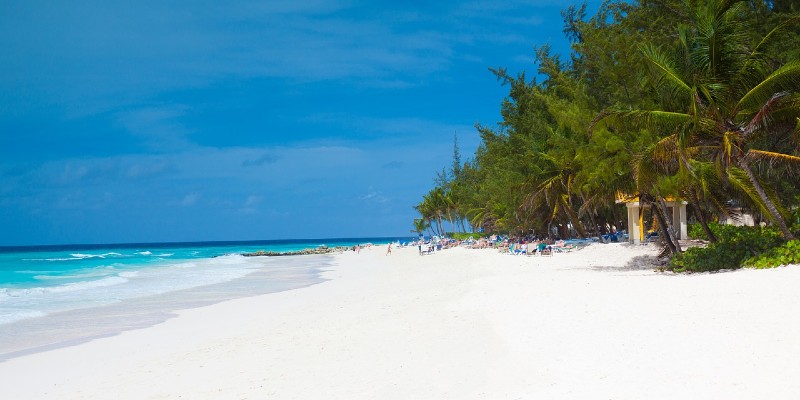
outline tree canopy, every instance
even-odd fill
[[[585,6],[571,6],[563,11],[565,37],[572,43],[568,61],[543,46],[535,48],[536,77],[532,79],[524,72],[512,77],[503,67],[491,69],[499,83],[510,90],[500,107],[501,119],[496,127],[476,126],[483,142],[474,155],[462,164],[456,141],[452,165],[416,207],[421,216],[419,228],[444,234],[446,220],[454,230],[481,230],[485,232],[557,237],[597,235],[614,225],[619,228],[626,210],[614,202],[620,194],[634,195],[651,205],[669,242],[668,218],[664,219],[663,200],[671,196],[688,200],[694,217],[704,225],[734,208],[746,209],[780,230],[785,239],[793,239],[791,212],[800,206],[800,69],[800,17],[797,2],[742,0],[645,0],[633,1],[605,1],[595,16],[587,16]]]

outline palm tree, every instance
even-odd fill
[[[656,90],[663,95],[661,110],[611,110],[602,115],[637,122],[669,135],[676,135],[681,157],[696,157],[713,162],[722,178],[744,193],[761,209],[789,240],[795,237],[788,227],[783,206],[776,194],[765,188],[755,166],[762,162],[788,167],[800,164],[796,149],[785,152],[773,144],[782,142],[775,137],[789,137],[793,132],[800,110],[800,62],[794,61],[775,68],[762,52],[762,48],[779,37],[779,33],[791,24],[796,24],[800,19],[794,18],[776,27],[753,46],[742,25],[748,22],[740,16],[747,15],[746,1],[713,0],[706,3],[698,2],[691,11],[693,25],[678,28],[678,45],[670,53],[648,44],[641,48],[652,69]]]
[[[414,222],[414,228],[413,232],[415,232],[421,235],[422,233],[430,228],[430,221],[424,218],[416,218],[418,219],[414,219],[413,224]]]
[[[586,237],[587,233],[579,217],[578,213],[574,208],[574,189],[573,185],[575,174],[571,164],[571,160],[562,162],[544,152],[538,155],[552,167],[535,178],[535,188],[525,200],[524,207],[530,210],[542,210],[547,213],[545,219],[548,223],[548,234],[550,226],[559,216],[563,217],[575,227],[580,237]]]

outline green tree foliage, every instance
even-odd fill
[[[796,146],[776,146],[789,137],[800,114],[796,99],[800,91],[800,63],[794,60],[776,68],[761,51],[796,18],[782,23],[761,38],[750,33],[755,29],[746,29],[752,20],[752,12],[744,2],[709,1],[689,10],[690,24],[678,26],[679,39],[673,46],[657,47],[651,43],[639,45],[651,71],[651,81],[660,101],[652,110],[614,108],[607,113],[618,122],[638,123],[669,138],[674,148],[663,159],[690,169],[689,158],[707,160],[716,166],[722,179],[743,193],[746,199],[771,219],[788,239],[794,238],[785,220],[786,211],[777,195],[766,188],[754,164],[760,161],[800,166],[800,157],[791,154]],[[683,174],[688,180],[684,185],[691,185],[693,176]]]
[[[770,221],[787,240],[793,237],[788,212],[800,205],[800,189],[795,178],[800,167],[800,36],[797,4],[791,1],[679,0],[606,1],[595,15],[588,18],[585,6],[572,6],[563,11],[565,36],[573,43],[567,62],[544,46],[536,48],[536,79],[530,79],[524,72],[512,77],[503,67],[490,70],[510,92],[500,106],[501,121],[495,127],[476,125],[483,143],[469,161],[463,163],[455,141],[452,167],[440,173],[434,188],[417,208],[434,231],[443,232],[442,221],[487,232],[568,236],[598,235],[609,225],[619,226],[626,210],[615,202],[619,194],[640,195],[663,218],[665,197],[686,198],[709,239],[717,239],[708,224],[717,215],[724,215],[734,207],[752,211]],[[668,231],[669,217],[659,224]],[[674,252],[681,252],[677,242],[671,245]]]

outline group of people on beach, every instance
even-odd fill
[[[453,247],[463,246],[474,249],[494,248],[506,253],[516,255],[531,255],[535,254],[546,255],[551,255],[555,252],[567,252],[577,247],[573,244],[566,244],[564,240],[559,240],[554,242],[551,240],[538,240],[534,238],[505,238],[494,235],[476,240],[471,239],[464,241],[449,239],[444,239],[424,241],[421,237],[419,240],[406,243],[388,243],[385,255],[388,256],[392,254],[392,248],[394,244],[400,247],[412,246],[416,244],[419,255],[423,255],[432,254],[438,251]],[[358,254],[362,247],[372,247],[371,242],[363,245],[356,245],[352,246],[352,251]]]
[[[554,242],[549,240],[531,241],[522,240],[520,241],[512,241],[507,244],[507,250],[509,254],[520,255],[530,255],[534,254],[545,255],[551,255],[555,252],[566,252],[575,249],[577,246],[570,244],[566,244],[564,240],[559,240]]]

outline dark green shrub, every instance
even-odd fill
[[[693,224],[688,224],[688,234],[691,239],[707,240],[706,234],[699,223]],[[713,228],[712,231],[713,233]]]
[[[715,223],[709,223],[709,228],[719,241],[725,240],[725,238],[731,238],[739,234],[738,232],[743,229],[753,229],[753,227],[740,227],[731,225]],[[689,224],[688,229],[688,234],[691,239],[708,240],[708,239],[702,227],[698,222],[694,224]]]
[[[692,247],[682,254],[673,258],[671,262],[672,269],[677,272],[699,272],[714,271],[724,269],[737,269],[743,266],[744,261],[786,243],[778,230],[773,227],[739,227],[727,225],[712,224],[710,227],[719,240],[717,243],[711,243],[706,247]]]
[[[779,266],[791,264],[800,264],[800,239],[787,242],[781,246],[773,248],[757,256],[745,260],[743,264],[746,267],[761,269],[778,267]]]

